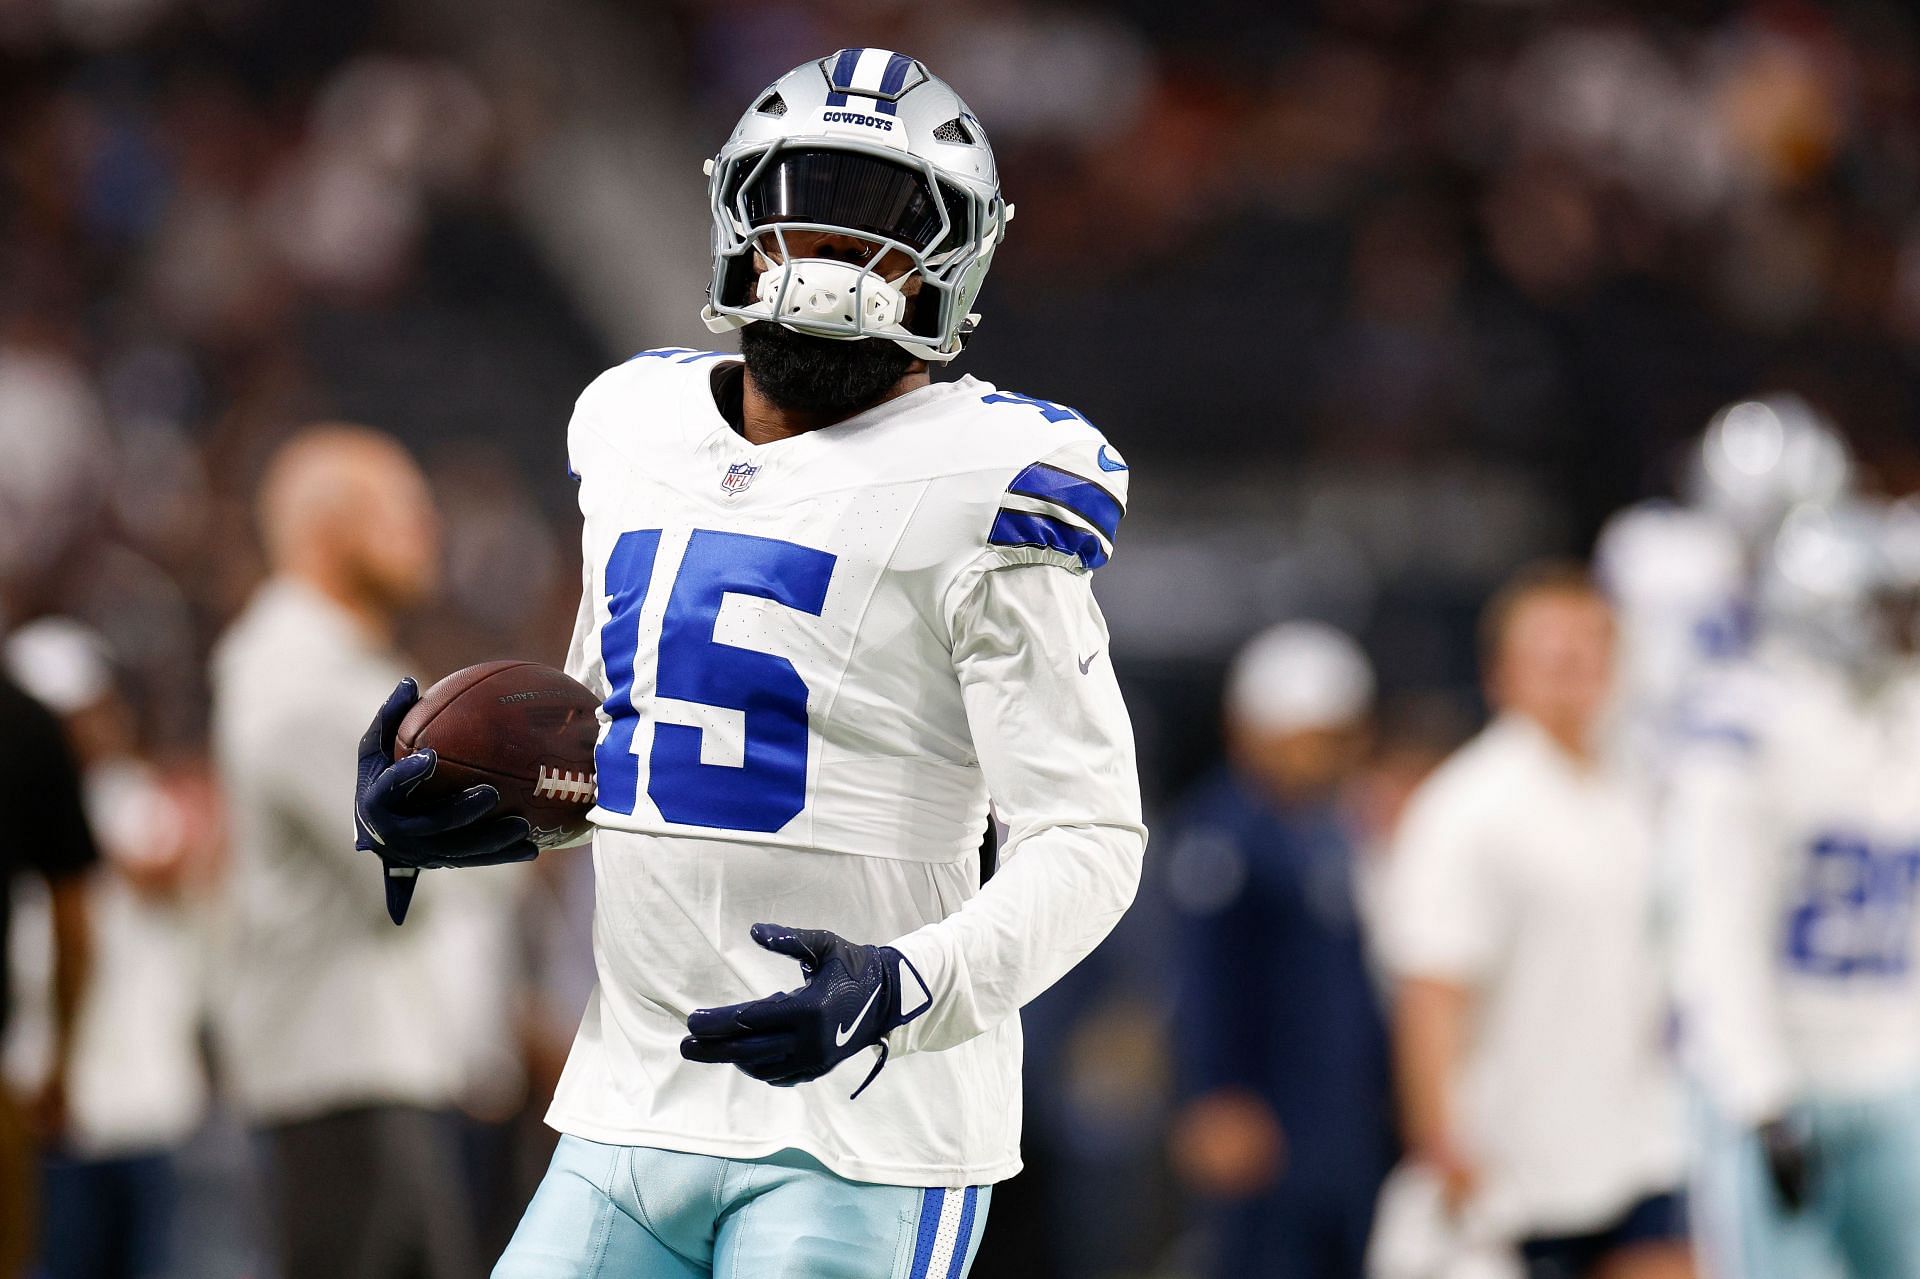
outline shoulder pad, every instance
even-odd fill
[[[568,473],[578,483],[606,461],[632,452],[638,445],[635,432],[659,416],[643,408],[686,393],[686,388],[696,381],[704,383],[715,360],[738,358],[727,352],[670,347],[643,351],[599,374],[577,397],[568,433]]]
[[[1084,571],[1096,570],[1109,560],[1126,507],[1129,467],[1090,425],[1081,437],[1068,442],[1019,470],[1004,490],[988,536],[988,545],[1001,548],[1033,548],[1068,557]]]

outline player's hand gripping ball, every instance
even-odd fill
[[[585,834],[594,798],[593,753],[598,730],[595,695],[562,672],[530,661],[497,661],[466,668],[437,683],[422,697],[413,679],[402,680],[362,739],[356,809],[357,847],[378,853],[389,866],[425,868],[481,866],[530,859],[539,849],[575,842]]]

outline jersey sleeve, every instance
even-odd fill
[[[1776,943],[1787,859],[1779,820],[1769,804],[1764,739],[1752,717],[1724,698],[1697,700],[1684,717],[1683,739],[1675,750],[1662,817],[1662,839],[1680,869],[1677,944],[1678,983],[1686,1015],[1688,1057],[1718,1107],[1740,1123],[1755,1123],[1781,1114],[1795,1087],[1778,994]]]
[[[1070,440],[1025,454],[1026,459],[981,474],[981,481],[971,480],[956,503],[960,556],[949,560],[942,605],[947,633],[957,647],[961,639],[957,610],[972,596],[985,576],[997,570],[1033,565],[1052,566],[1084,578],[1109,562],[1127,505],[1129,469],[1100,433],[1075,417]]]
[[[565,673],[585,686],[604,702],[610,694],[611,688],[606,675],[596,622],[595,594],[597,574],[591,559],[583,557],[581,596],[563,667]]]
[[[890,1045],[897,1052],[949,1049],[1001,1023],[1080,961],[1109,933],[1131,902],[1139,881],[1145,842],[1131,728],[1107,650],[1107,630],[1084,572],[1063,573],[1032,560],[1009,571],[981,574],[956,610],[953,659],[975,748],[996,814],[1008,827],[999,871],[959,911],[892,942],[915,965],[931,996],[928,1012],[896,1031]]]
[[[616,404],[639,375],[628,364],[604,371],[578,395],[566,430],[565,467],[568,477],[574,481],[583,513],[599,501],[621,481],[630,460],[616,444],[609,424],[616,414]]]
[[[604,432],[610,381],[623,374],[617,369],[603,375],[580,396],[569,424],[567,439],[567,472],[576,483],[582,516],[588,515],[597,503],[607,500],[613,486],[623,482],[629,460],[612,446]],[[563,667],[565,673],[585,686],[604,703],[611,693],[600,642],[596,606],[601,572],[586,524],[582,527],[581,593]],[[568,847],[585,843],[592,837],[590,830]]]
[[[1412,801],[1396,838],[1381,904],[1381,953],[1396,977],[1473,985],[1484,979],[1496,961],[1507,935],[1503,893],[1496,871],[1492,838],[1467,774],[1441,772]]]
[[[986,567],[996,567],[1036,562],[1056,564],[1080,573],[1092,572],[1110,561],[1127,504],[1129,469],[1098,433],[1087,428],[1083,437],[1019,469],[1002,493],[986,534]]]

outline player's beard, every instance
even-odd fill
[[[806,334],[772,322],[754,322],[742,329],[740,344],[748,373],[758,391],[780,408],[793,412],[845,417],[872,406],[911,370],[916,358],[893,341],[882,339],[839,340]]]

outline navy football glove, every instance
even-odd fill
[[[794,990],[742,1004],[694,1011],[688,1019],[689,1036],[681,1042],[681,1055],[692,1062],[733,1064],[752,1077],[777,1086],[790,1086],[816,1079],[865,1048],[879,1046],[880,1058],[853,1096],[857,1097],[875,1078],[887,1060],[886,1034],[923,1014],[931,1001],[927,988],[910,962],[894,947],[854,944],[827,930],[799,929],[759,922],[749,932],[759,946],[800,961],[805,984]]]
[[[529,823],[519,817],[490,817],[500,797],[494,786],[477,785],[442,803],[426,805],[412,801],[415,790],[434,774],[438,758],[432,750],[419,750],[396,761],[393,752],[400,723],[419,697],[418,685],[411,677],[403,679],[381,708],[360,742],[355,811],[356,849],[377,853],[386,869],[387,910],[395,925],[404,921],[420,869],[493,865],[531,859],[537,855]]]
[[[1774,1119],[1762,1123],[1758,1129],[1758,1135],[1770,1182],[1782,1208],[1789,1214],[1798,1214],[1811,1201],[1817,1169],[1816,1152],[1805,1124],[1792,1119]]]

